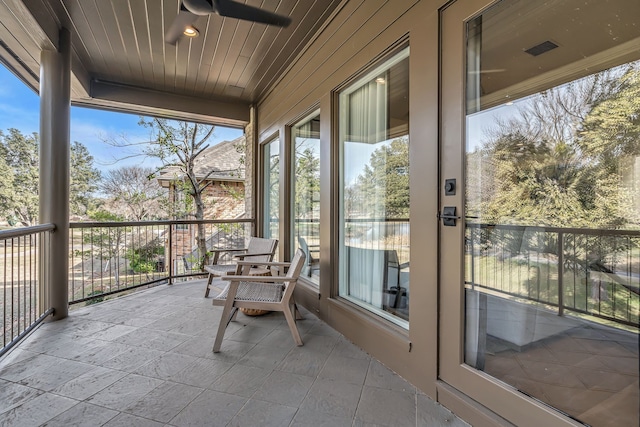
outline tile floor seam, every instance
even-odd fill
[[[364,382],[360,389],[360,394],[358,398],[358,401],[355,406],[355,409],[353,417],[353,421],[352,426],[356,427],[355,426],[356,420],[357,420],[357,416],[358,408],[362,399],[363,392],[365,387]],[[367,376],[369,372],[369,369],[371,369],[371,363],[369,363],[369,365],[367,369]],[[365,382],[366,380],[366,374],[365,376]]]
[[[126,410],[118,412],[122,413],[126,413],[138,417],[148,419],[152,421],[161,423],[168,424],[182,412],[186,408],[192,403],[201,395],[208,390],[204,387],[198,394],[185,405],[169,420],[165,422],[152,419],[141,416],[133,413]],[[137,400],[136,402],[142,401],[145,396]],[[163,384],[158,385],[158,386],[148,393],[149,394],[154,390]],[[196,388],[201,388],[199,387],[193,387]]]

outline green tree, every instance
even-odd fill
[[[638,223],[637,202],[638,185],[624,185],[624,177],[631,174],[634,160],[640,153],[640,84],[638,64],[632,64],[592,75],[565,85],[544,91],[527,99],[516,115],[506,120],[498,120],[494,129],[486,133],[483,146],[467,156],[467,165],[473,165],[481,175],[472,171],[467,178],[480,179],[482,183],[472,182],[467,185],[467,215],[481,216],[483,222],[576,227],[617,228]],[[478,191],[489,193],[479,195]]]
[[[4,190],[4,197],[0,198],[2,216],[8,220],[13,219],[23,226],[30,226],[37,223],[39,214],[38,195],[39,179],[38,134],[24,135],[18,130],[14,128],[10,128],[7,135],[0,130],[0,143],[3,147],[2,153],[5,157],[5,163],[12,172],[4,179],[6,186]]]
[[[70,213],[73,215],[85,215],[89,209],[93,209],[95,201],[93,194],[98,188],[98,183],[101,177],[100,171],[93,167],[94,158],[90,154],[87,148],[81,143],[75,141],[71,144],[70,151]]]
[[[307,147],[297,153],[294,175],[295,177],[295,218],[311,218],[317,206],[320,189],[320,160],[317,154],[312,149]]]
[[[618,90],[614,92],[606,99],[594,107],[583,120],[577,143],[584,154],[586,164],[590,165],[590,176],[595,190],[593,194],[593,220],[603,226],[615,228],[631,223],[640,224],[640,213],[637,208],[640,201],[640,181],[634,175],[635,160],[640,154],[640,68],[629,68],[618,80]],[[625,183],[624,177],[633,177]]]
[[[39,212],[39,134],[23,135],[18,129],[10,128],[7,133],[0,132],[0,170],[4,169],[0,179],[3,187],[0,191],[0,216],[10,221],[19,223],[23,226],[29,226],[37,223]],[[70,214],[85,214],[92,201],[92,194],[96,187],[100,174],[93,166],[93,158],[84,145],[75,141],[71,146],[70,171]]]
[[[348,194],[359,194],[363,212],[374,218],[409,218],[409,142],[408,137],[397,138],[375,150],[371,155],[369,163],[365,165],[364,170],[356,179],[354,191],[347,191]]]

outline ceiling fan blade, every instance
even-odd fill
[[[185,28],[186,27],[193,24],[197,20],[198,16],[192,13],[185,9],[181,3],[181,7],[179,13],[170,26],[165,35],[165,41],[170,44],[175,45],[179,37],[182,36]]]
[[[229,0],[213,0],[214,6],[214,10],[221,16],[229,17],[272,25],[283,27],[287,27],[291,23],[291,19],[286,16],[280,15],[255,7]]]

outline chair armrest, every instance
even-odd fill
[[[242,281],[253,282],[276,283],[296,281],[298,279],[292,277],[288,278],[283,276],[238,276],[234,275],[232,276],[224,276],[220,277],[220,280],[232,282],[238,282]]]
[[[274,254],[271,252],[266,252],[264,253],[250,253],[238,254],[233,256],[234,258],[243,259],[246,257],[251,256],[269,256]]]
[[[236,249],[232,249],[230,248],[228,249],[212,249],[207,252],[209,252],[213,253],[228,252],[243,252],[249,250],[246,248]]]
[[[286,267],[290,266],[290,262],[271,262],[263,261],[265,262],[255,261],[239,261],[238,260],[237,265],[242,266],[248,265],[253,266],[277,266]]]

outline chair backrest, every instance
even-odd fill
[[[307,259],[307,263],[309,264],[311,260],[311,255],[306,241],[307,240],[302,237],[298,236],[298,240],[300,248],[304,253]]]
[[[304,265],[306,257],[305,253],[301,249],[297,249],[295,254],[292,260],[286,275],[286,277],[291,278],[298,278]]]
[[[300,274],[304,265],[306,256],[301,249],[297,249],[295,254],[291,262],[288,270],[286,276],[288,278],[292,278],[297,279],[294,281],[288,281],[284,282],[285,289],[282,300],[287,303],[291,298],[294,290],[297,283],[297,280]]]
[[[250,256],[245,257],[245,261],[269,262],[273,259],[278,242],[278,239],[268,239],[256,237],[250,237],[247,248],[247,254],[256,253],[265,253],[270,255]]]

